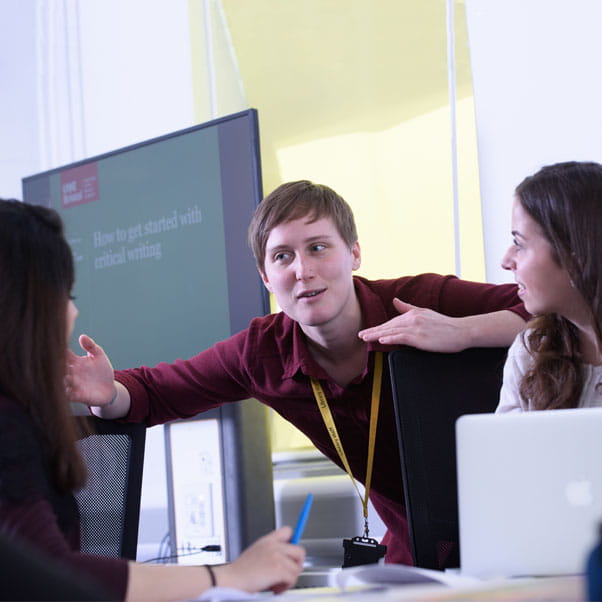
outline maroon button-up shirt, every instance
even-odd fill
[[[368,362],[362,373],[345,387],[338,386],[312,357],[300,325],[281,312],[252,320],[247,329],[187,360],[178,360],[173,363],[116,372],[116,379],[128,388],[133,402],[127,420],[146,420],[149,425],[192,416],[225,403],[253,397],[269,406],[307,435],[320,451],[341,467],[341,462],[326,429],[312,392],[310,377],[317,377],[324,388],[337,429],[354,476],[361,482],[365,482],[374,352],[393,349],[378,343],[368,344]],[[449,316],[458,317],[509,309],[524,317],[528,316],[516,294],[516,285],[494,285],[462,281],[453,276],[425,275],[375,281],[354,277],[355,288],[362,311],[362,328],[376,326],[398,315],[393,305],[394,297],[417,306],[429,308]],[[388,363],[384,362],[383,378],[370,499],[389,531],[385,539],[388,546],[386,561],[412,564],[403,496],[403,489]]]

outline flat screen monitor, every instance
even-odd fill
[[[251,318],[268,312],[268,298],[256,269],[246,236],[248,224],[262,193],[260,167],[257,114],[250,110],[22,179],[24,201],[52,207],[61,213],[76,262],[75,296],[80,313],[76,331],[89,333],[104,347],[117,369],[185,358],[246,327]]]
[[[61,214],[75,259],[76,279],[74,294],[80,312],[71,348],[81,354],[76,338],[78,333],[87,333],[103,346],[117,369],[168,362],[189,357],[247,327],[251,318],[263,315],[269,310],[268,298],[247,243],[247,227],[262,194],[257,112],[251,109],[22,179],[24,201],[54,208]],[[245,404],[244,414],[257,426],[249,440],[251,462],[238,462],[230,448],[223,452],[221,469],[225,475],[224,487],[246,482],[249,474],[261,475],[256,488],[257,499],[236,499],[235,494],[214,498],[224,505],[226,531],[230,531],[228,521],[236,522],[236,540],[231,541],[227,552],[231,556],[273,526],[273,499],[266,410],[259,403]],[[242,425],[240,404],[230,404],[215,413],[221,429],[233,430],[235,437]],[[175,489],[170,492],[170,506],[182,509],[177,485],[183,482],[176,467]],[[257,511],[256,520],[236,519],[240,512],[252,514]],[[181,456],[179,446],[168,458]]]

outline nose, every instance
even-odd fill
[[[508,270],[514,270],[516,266],[514,256],[515,251],[513,245],[511,245],[506,252],[502,258],[501,265],[502,268]]]
[[[297,280],[303,281],[311,278],[314,276],[314,272],[313,263],[310,258],[301,255],[297,255],[296,260],[295,271]]]

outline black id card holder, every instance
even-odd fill
[[[342,568],[370,564],[376,564],[379,560],[385,556],[387,547],[378,543],[375,539],[367,537],[361,537],[357,536],[350,539],[343,539],[344,555],[344,559]]]

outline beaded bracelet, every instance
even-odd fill
[[[217,583],[215,575],[213,568],[209,565],[205,564],[207,565],[203,565],[207,570],[209,574],[211,582],[211,587],[216,587]]]

